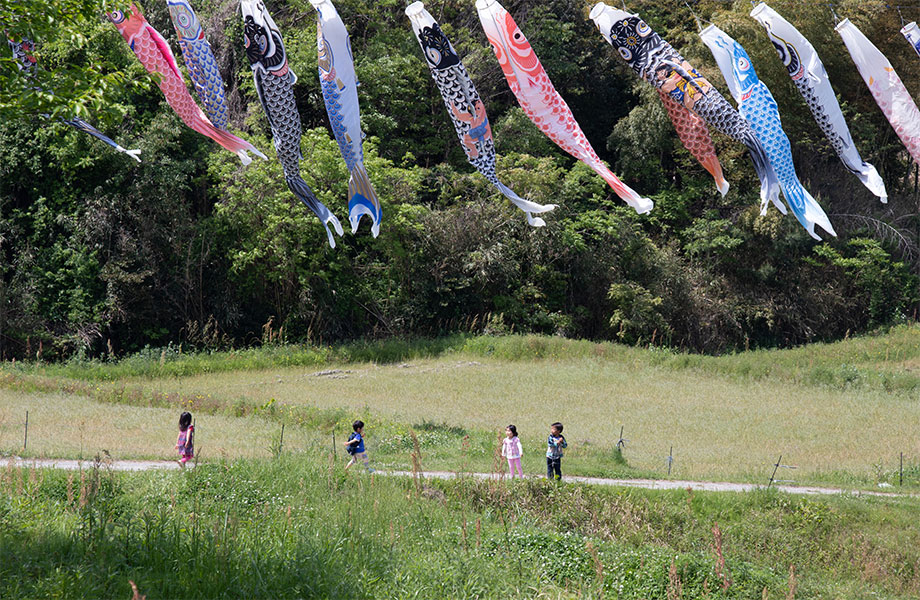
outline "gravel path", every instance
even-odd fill
[[[564,481],[595,485],[640,488],[658,490],[688,490],[714,492],[748,492],[768,487],[764,485],[740,483],[676,480],[618,479],[575,476],[565,476]],[[916,494],[902,494],[891,492],[856,490],[828,487],[773,485],[773,488],[785,493],[811,495],[834,495],[888,497],[916,497]],[[93,464],[92,460],[46,459],[24,459],[14,457],[0,459],[0,468],[6,468],[11,464],[15,467],[53,468],[67,470],[76,470],[92,468]],[[111,468],[116,471],[178,470],[182,467],[175,461],[147,461],[117,460],[110,463]],[[439,479],[451,479],[458,476],[456,472],[442,471],[427,471],[419,474],[424,478]],[[376,471],[379,475],[405,477],[412,477],[413,473],[409,471]],[[502,476],[486,473],[471,473],[464,475],[482,479],[496,479]],[[186,468],[194,468],[193,463],[189,463]],[[539,478],[540,476],[529,475],[528,478]]]

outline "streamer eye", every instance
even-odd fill
[[[624,47],[619,47],[618,49],[619,53],[624,60],[629,61],[631,60],[633,56],[631,51],[628,49]]]
[[[749,61],[744,57],[739,57],[738,60],[738,67],[740,71],[745,71],[749,69],[750,65]]]
[[[178,16],[179,25],[183,28],[189,28],[191,25],[191,19],[187,14],[181,13]]]
[[[637,25],[637,32],[640,36],[644,37],[649,35],[652,31],[650,27],[643,21],[639,21]]]
[[[431,64],[436,66],[440,64],[442,56],[440,51],[432,47],[428,47],[425,52],[427,59]]]
[[[115,24],[123,22],[125,20],[125,16],[123,12],[117,10],[110,13],[110,20]]]

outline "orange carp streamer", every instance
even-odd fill
[[[719,191],[723,197],[727,194],[730,186],[725,178],[706,124],[695,114],[677,102],[666,92],[659,88],[657,90],[678,135],[684,146],[691,154],[712,176]]]

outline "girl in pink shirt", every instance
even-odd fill
[[[508,459],[509,471],[512,479],[514,478],[515,468],[522,479],[523,475],[521,464],[522,448],[521,443],[517,435],[516,427],[512,424],[506,428],[506,437],[502,443],[501,455]]]

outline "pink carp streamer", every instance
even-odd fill
[[[182,77],[175,59],[165,39],[145,19],[136,5],[132,3],[129,14],[117,11],[108,14],[109,20],[113,23],[149,73],[157,73],[160,77],[159,87],[169,104],[188,127],[212,139],[226,149],[237,154],[243,164],[249,164],[252,159],[247,155],[248,150],[263,159],[267,158],[261,152],[249,143],[225,131],[217,129],[202,111],[191,96]]]
[[[658,93],[667,111],[680,140],[693,157],[711,174],[719,191],[723,197],[727,194],[730,186],[725,178],[706,124],[701,118],[676,101],[666,92],[658,87]]]
[[[619,197],[641,214],[649,212],[653,207],[653,201],[641,196],[618,179],[599,158],[587,139],[564,100],[557,92],[526,38],[508,12],[496,0],[476,0],[476,6],[483,29],[490,42],[510,87],[522,108],[531,120],[553,141],[572,156],[588,165],[606,181]]]
[[[920,164],[920,111],[889,61],[865,36],[849,19],[843,19],[836,27],[861,75],[879,106],[913,159]]]

